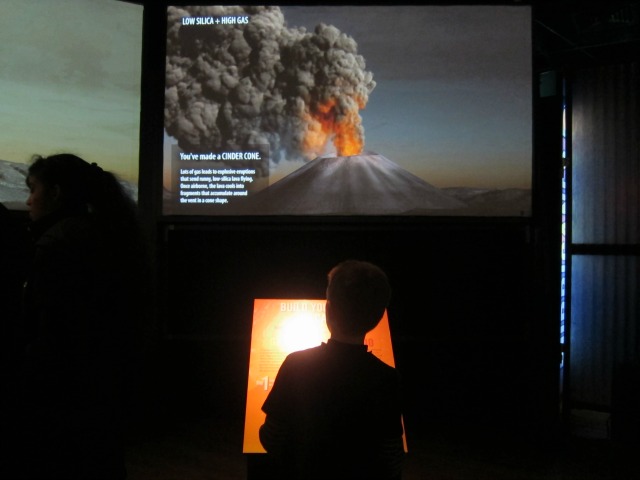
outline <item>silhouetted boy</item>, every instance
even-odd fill
[[[390,287],[386,274],[378,267],[365,261],[347,260],[334,267],[328,274],[326,322],[331,335],[327,343],[288,355],[280,368],[271,391],[262,408],[266,415],[265,423],[260,427],[260,441],[279,469],[278,478],[311,479],[400,479],[404,456],[402,414],[399,376],[396,370],[368,352],[364,340],[366,333],[375,328],[381,319],[390,298]]]

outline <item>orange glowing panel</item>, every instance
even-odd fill
[[[259,440],[259,428],[264,421],[265,416],[261,408],[273,383],[279,368],[286,355],[294,351],[316,346],[328,340],[329,334],[325,320],[325,300],[291,299],[254,299],[254,305],[245,418],[243,453],[266,453]],[[389,365],[395,366],[387,314],[386,311],[378,326],[365,337],[365,342],[372,353]]]

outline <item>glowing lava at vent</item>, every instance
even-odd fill
[[[364,144],[364,138],[360,115],[358,111],[364,107],[365,102],[361,100],[357,101],[350,98],[337,100],[331,99],[323,103],[316,104],[314,110],[307,115],[307,121],[309,125],[304,141],[304,150],[316,154],[323,151],[327,141],[331,140],[336,148],[336,156],[349,156],[361,154]]]

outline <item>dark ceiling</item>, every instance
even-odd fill
[[[597,2],[581,1],[563,1],[533,2],[534,14],[533,34],[534,38],[534,58],[539,69],[550,68],[577,67],[625,61],[635,61],[640,59],[640,1],[601,1]]]

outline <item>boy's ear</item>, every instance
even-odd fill
[[[330,317],[331,304],[329,300],[326,300],[325,307],[325,315],[327,319]]]
[[[329,301],[327,299],[325,306],[325,321],[326,325],[330,332],[331,333],[333,329],[333,317],[331,311],[331,306]]]

